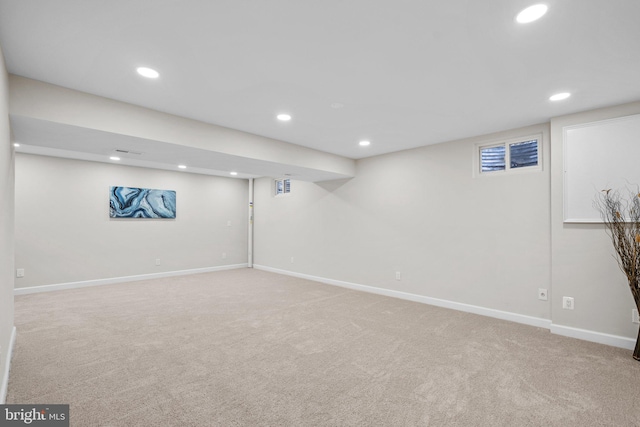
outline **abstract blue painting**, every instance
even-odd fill
[[[176,192],[171,190],[162,190],[112,186],[110,189],[110,218],[176,218]]]

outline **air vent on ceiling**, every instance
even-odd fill
[[[144,153],[140,152],[133,151],[118,149],[115,150],[115,151],[120,153],[129,154],[137,155],[141,155]]]

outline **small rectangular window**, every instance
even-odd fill
[[[479,165],[478,169],[481,174],[489,174],[529,168],[532,170],[540,170],[539,154],[541,137],[529,137],[511,140],[498,143],[494,142],[490,143],[477,145]]]
[[[280,195],[287,194],[291,192],[291,188],[290,179],[285,179],[281,180],[276,180],[274,181],[275,187],[275,196]]]

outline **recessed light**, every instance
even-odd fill
[[[367,140],[363,140],[359,142],[359,145],[362,146],[368,146],[370,145],[370,141]]]
[[[234,171],[233,171],[229,173],[231,174],[230,175],[234,176],[238,175],[238,173]]]
[[[185,165],[178,165],[178,168],[182,169],[186,169],[188,167]]]
[[[551,101],[558,101],[566,99],[570,97],[571,95],[571,94],[567,92],[562,92],[564,93],[558,93],[553,95],[548,99]]]
[[[20,147],[20,144],[18,143],[14,143],[13,146],[16,147]]]
[[[154,79],[159,77],[159,73],[155,70],[147,67],[138,67],[136,70],[141,76]]]
[[[110,159],[111,160],[115,161],[119,161],[120,159],[120,158],[115,156],[111,156]]]
[[[288,121],[292,119],[291,115],[287,114],[279,114],[278,116],[277,114],[277,119],[281,121]]]
[[[543,16],[547,12],[548,8],[546,4],[537,4],[528,7],[520,12],[516,17],[516,21],[519,23],[529,23],[537,20]]]

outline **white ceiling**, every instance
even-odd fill
[[[640,0],[544,0],[550,10],[541,20],[524,26],[513,21],[517,12],[536,1],[512,0],[468,1],[390,0],[182,0],[0,0],[0,42],[11,73],[193,119],[257,134],[355,159],[548,121],[551,117],[640,99]],[[162,73],[158,80],[147,80],[134,73],[137,66],[150,66]],[[568,100],[552,104],[548,96],[565,90],[573,94]],[[294,116],[289,123],[278,122],[274,117],[284,111]],[[359,139],[370,139],[371,147],[358,146]]]

